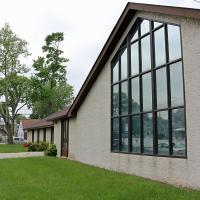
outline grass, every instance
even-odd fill
[[[0,144],[0,153],[12,153],[19,152],[23,152],[27,151],[27,148],[24,147],[20,144]]]
[[[157,182],[148,180],[134,176],[114,172],[102,169],[71,161],[47,157],[40,157],[36,158],[29,158],[7,159],[0,161],[0,199],[5,200],[20,200],[18,199],[35,200],[47,199],[50,200],[192,200],[200,199],[200,191],[195,191],[187,189],[182,189]]]

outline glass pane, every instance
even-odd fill
[[[130,41],[132,42],[138,38],[138,30],[133,30],[130,36]]]
[[[147,73],[149,74],[146,74],[142,76],[143,88],[143,111],[148,111],[152,110],[152,90],[151,77],[151,73]]]
[[[128,82],[126,81],[124,82],[122,82],[121,87],[121,114],[124,115],[122,114],[127,114],[128,112]]]
[[[186,135],[185,128],[184,109],[182,108],[180,109],[174,109],[172,112],[172,135],[173,151],[173,155],[181,156],[185,156],[186,150],[185,143],[185,139]]]
[[[150,48],[150,36],[147,36],[141,40],[141,44],[142,56],[142,71],[145,71],[150,69],[151,67],[151,63]]]
[[[154,29],[162,25],[162,23],[158,22],[154,22]]]
[[[127,153],[128,149],[128,117],[122,117],[121,120],[121,151],[126,151]]]
[[[143,133],[144,141],[143,139],[144,147],[143,152],[148,154],[152,154],[153,152],[153,135],[152,120],[152,114],[150,113],[146,114],[144,114],[143,117]]]
[[[164,28],[162,28],[156,31],[155,32],[154,37],[155,35],[155,62],[156,66],[158,66],[166,63],[165,45],[165,41]]]
[[[143,20],[141,24],[141,35],[145,35],[144,34],[149,32],[150,30],[150,24],[148,20]]]
[[[127,48],[126,48],[122,50],[121,55],[121,80],[127,78],[127,71],[128,73],[127,68]]]
[[[112,104],[112,115],[114,116],[119,115],[119,85],[117,85],[119,84],[115,85],[114,84],[113,89]]]
[[[164,68],[157,70],[156,71],[156,83],[157,99],[157,109],[164,108],[166,108],[168,104],[167,101],[167,80],[166,73],[166,69],[164,66]]]
[[[132,78],[131,85],[132,89],[131,91],[132,95],[132,99],[131,99],[132,101],[132,105],[131,103],[132,107],[132,111],[133,113],[140,112],[140,90],[139,83],[139,79],[138,77],[133,79]]]
[[[113,62],[113,83],[120,81],[119,80],[119,64],[118,60],[117,60]]]
[[[140,120],[140,115],[135,115],[137,116],[132,116],[132,151],[135,153],[140,153],[140,139],[141,135]]]
[[[138,42],[137,42],[131,45],[131,75],[134,75],[139,73],[139,61],[138,46]]]
[[[114,118],[112,121],[112,130],[113,128],[112,137],[112,150],[119,150],[119,118]]]
[[[170,78],[171,84],[170,82],[171,88],[171,105],[174,106],[180,106],[184,104],[183,89],[183,80],[182,67],[182,63],[180,62],[173,64],[170,67]]]
[[[181,58],[181,45],[180,28],[178,26],[170,25],[168,25],[168,35],[169,51],[169,59],[170,61]]]
[[[169,142],[168,125],[168,111],[161,111],[157,113],[157,125],[158,141],[158,154],[163,155],[161,154],[168,155],[169,155]]]

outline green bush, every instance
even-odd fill
[[[4,141],[3,140],[1,135],[0,138],[0,142]]]
[[[46,155],[49,156],[56,156],[57,154],[57,150],[56,146],[57,145],[51,144],[47,147],[46,151]]]
[[[28,151],[32,152],[36,151],[36,147],[35,143],[30,143],[28,147]]]
[[[34,151],[32,152],[37,151],[46,151],[47,148],[49,144],[45,142],[41,142],[39,143],[29,143],[28,147],[28,151]]]
[[[47,142],[40,142],[41,149],[42,151],[46,151],[49,145],[49,143]]]

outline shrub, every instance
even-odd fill
[[[28,151],[34,152],[35,150],[36,152],[36,147],[35,143],[30,143],[28,147]]]
[[[47,142],[40,142],[41,149],[42,151],[46,151],[49,145],[49,143]]]
[[[1,135],[0,138],[0,142],[4,141],[3,140]]]
[[[28,147],[28,151],[46,151],[49,145],[47,142],[42,142],[38,143],[29,143],[25,145]]]
[[[57,154],[57,150],[56,146],[57,145],[51,144],[47,147],[46,151],[46,155],[49,156],[56,156]]]

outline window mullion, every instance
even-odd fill
[[[122,144],[121,135],[122,137],[121,130],[122,130],[121,125],[121,117],[119,117],[119,146],[119,151],[121,151]],[[119,83],[119,116],[121,115],[121,83]],[[121,82],[121,58],[120,53],[118,53],[119,67],[119,79]]]
[[[140,112],[142,113],[143,111],[143,96],[142,85],[143,87],[142,80],[142,74],[141,76],[142,68],[142,63],[141,48],[141,39],[139,39],[138,43],[139,53],[139,75],[140,73],[139,77],[140,93]],[[144,143],[143,140],[143,115],[144,114],[140,114],[140,150],[142,154],[143,152]],[[140,27],[140,23],[136,24],[138,25],[138,32],[140,38],[141,33]]]
[[[157,154],[158,150],[157,141],[157,133],[156,129],[157,125],[156,118],[156,113],[154,111],[156,108],[156,77],[155,75],[156,71],[154,70],[155,64],[155,49],[154,36],[154,32],[152,30],[153,22],[150,22],[150,38],[151,60],[151,70],[152,92],[152,107],[153,127],[153,154]]]
[[[127,57],[128,61],[127,63],[128,69],[128,152],[131,152],[132,150],[132,131],[131,116],[130,114],[132,109],[131,107],[132,103],[130,102],[132,102],[131,89],[131,78],[130,80],[131,72],[131,56],[130,45],[128,45],[127,48],[127,55],[128,53]]]
[[[168,127],[169,127],[168,129],[169,133],[168,131],[169,139],[169,154],[171,155],[173,154],[172,137],[172,116],[170,108],[168,111]],[[172,107],[171,106],[171,96],[170,79],[170,70],[169,65],[170,67],[169,63],[166,67],[167,79],[167,88],[168,104],[168,108]],[[166,60],[168,64],[169,61],[169,55],[168,38],[168,33],[167,24],[164,25],[165,29],[165,39],[166,55]]]

